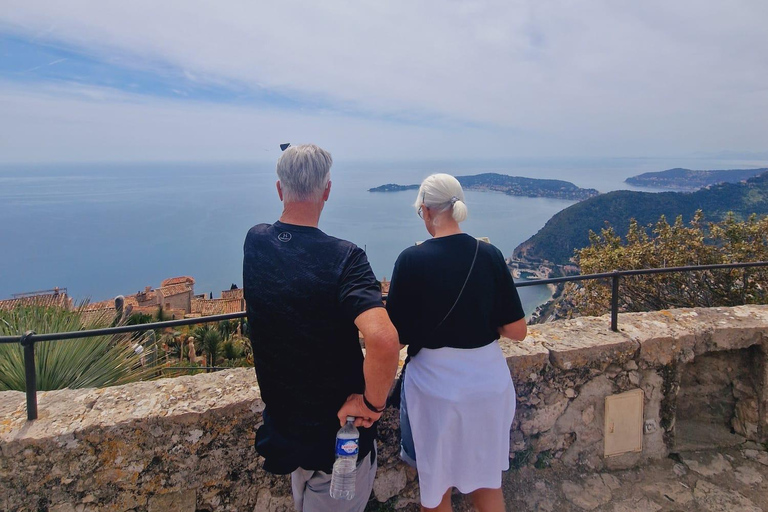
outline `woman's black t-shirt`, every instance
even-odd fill
[[[409,345],[409,355],[414,355],[419,349],[448,347],[468,349],[482,347],[499,338],[498,327],[524,318],[524,312],[511,275],[500,251],[490,243],[480,242],[475,264],[462,295],[450,315],[440,324],[455,302],[466,279],[477,247],[476,239],[466,233],[430,239],[417,246],[407,248],[401,253],[396,262],[387,299],[387,309],[391,319],[398,331],[401,343]]]

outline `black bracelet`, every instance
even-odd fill
[[[363,393],[363,400],[366,407],[370,410],[376,413],[382,413],[386,409],[386,405],[380,409],[377,408],[370,403],[367,399]]]

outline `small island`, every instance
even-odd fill
[[[523,197],[538,197],[580,201],[600,194],[597,190],[581,188],[570,182],[559,180],[529,178],[512,176],[495,173],[484,173],[476,175],[456,177],[465,190],[494,191],[501,192],[508,195]],[[369,192],[397,192],[409,190],[417,190],[420,185],[409,185],[388,184],[369,189]]]
[[[367,190],[370,192],[397,192],[409,190],[417,190],[419,187],[419,185],[406,185],[390,184],[386,184]]]
[[[693,170],[682,168],[675,168],[663,171],[643,173],[626,179],[625,183],[636,186],[681,191],[692,191],[720,183],[738,183],[768,171],[768,168],[750,169],[715,170]]]

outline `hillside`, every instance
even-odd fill
[[[754,169],[712,170],[693,170],[681,168],[675,168],[658,172],[650,172],[627,178],[624,182],[632,185],[664,189],[689,190],[697,190],[701,188],[719,183],[736,183],[766,172],[768,168]]]
[[[531,197],[541,197],[572,200],[581,200],[596,196],[600,193],[594,189],[583,189],[570,182],[559,180],[527,178],[504,175],[496,173],[485,173],[476,175],[456,177],[465,190],[496,191],[514,196]],[[394,192],[419,188],[419,185],[406,185],[389,184],[369,189],[369,192]]]
[[[575,249],[589,246],[588,234],[590,230],[598,232],[608,224],[624,237],[632,217],[642,225],[654,224],[663,213],[671,223],[680,214],[686,222],[690,220],[697,209],[703,210],[706,220],[721,220],[730,210],[743,219],[753,213],[768,214],[768,171],[745,182],[735,183],[721,183],[692,193],[674,192],[653,193],[649,192],[621,191],[610,192],[572,205],[552,217],[539,232],[516,248],[513,258],[532,261],[545,260],[562,265],[568,264]]]

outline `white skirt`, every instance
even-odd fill
[[[429,508],[437,507],[446,491],[452,486],[464,494],[482,488],[501,488],[501,472],[509,468],[510,430],[515,412],[516,396],[507,363],[497,342],[476,349],[459,349],[453,348],[423,349],[409,362],[403,384],[417,465],[422,506]]]

